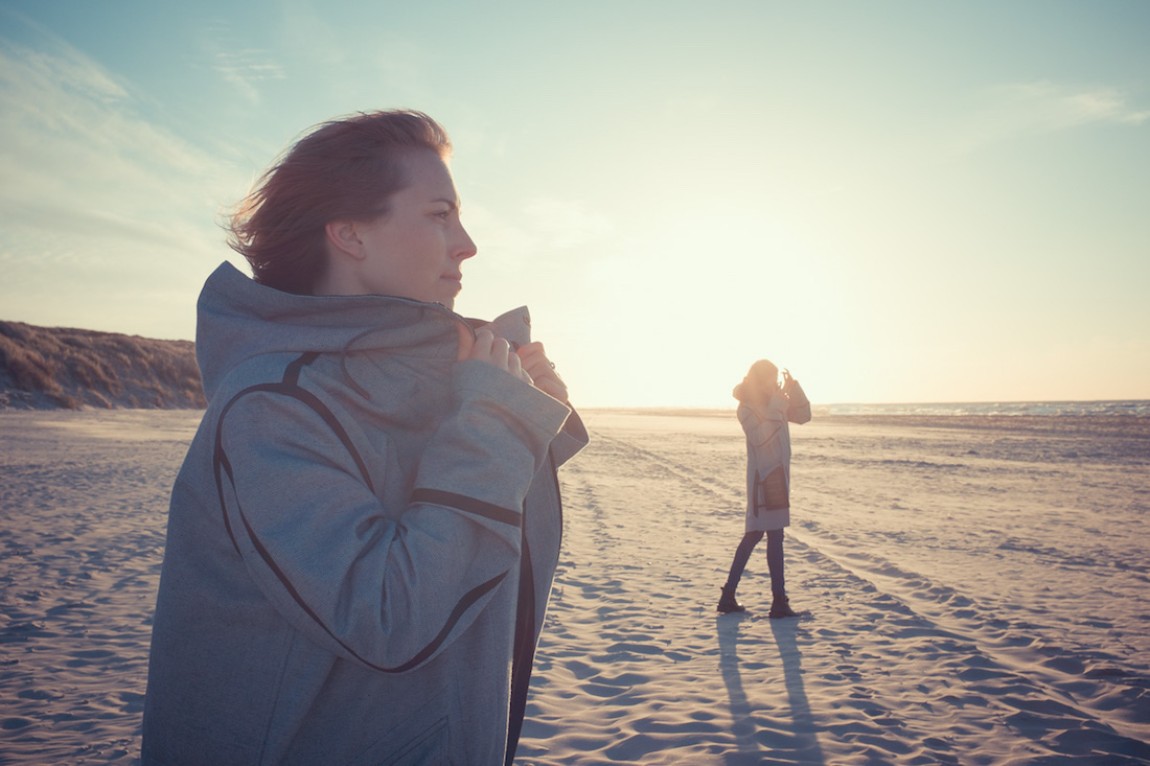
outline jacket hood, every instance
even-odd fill
[[[387,296],[316,296],[287,293],[257,283],[225,261],[207,278],[197,304],[196,353],[206,395],[211,398],[228,372],[256,355],[291,352],[336,352],[425,347],[436,355],[453,356],[459,351],[459,327],[482,323],[468,322],[443,305]],[[525,308],[508,313],[524,319],[514,322],[508,314],[496,321],[513,329],[518,324],[529,325]]]

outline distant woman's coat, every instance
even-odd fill
[[[797,380],[791,379],[785,391],[776,391],[765,405],[741,401],[736,413],[746,436],[748,460],[747,467],[747,487],[746,532],[782,529],[790,524],[789,509],[790,462],[791,452],[788,421],[800,424],[808,422],[811,418],[810,404]]]

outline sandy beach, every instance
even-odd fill
[[[748,613],[717,616],[714,604],[742,529],[744,446],[734,414],[591,411],[585,415],[594,442],[564,470],[565,538],[517,764],[1150,764],[1150,562],[1150,418],[835,416],[794,428],[792,520],[787,539],[788,586],[799,619],[770,620],[764,546],[755,552],[739,593]],[[129,764],[137,762],[151,614],[161,559],[168,491],[199,418],[197,411],[0,412],[0,764]]]

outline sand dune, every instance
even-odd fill
[[[747,615],[717,616],[713,605],[741,529],[743,445],[734,418],[590,412],[593,444],[562,472],[566,501],[564,550],[538,660],[518,764],[950,764],[1150,763],[1150,566],[1146,562],[1150,422],[1137,417],[1113,426],[1086,418],[1050,422],[948,418],[825,418],[794,429],[794,518],[787,549],[792,604],[808,613],[796,620],[768,620],[765,551],[756,551],[740,591]],[[132,763],[136,760],[150,615],[159,566],[168,489],[198,417],[196,411],[0,413],[0,611],[0,763]]]
[[[185,340],[162,340],[82,329],[36,326],[18,322],[0,321],[0,409],[80,409],[85,407],[158,409],[203,407],[205,403],[193,343]]]

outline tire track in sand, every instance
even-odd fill
[[[887,644],[894,654],[876,666],[914,654],[934,679],[945,679],[943,684],[927,684],[920,689],[931,701],[932,715],[937,715],[939,706],[980,709],[971,722],[970,733],[984,736],[980,722],[993,719],[1062,753],[1072,753],[1100,740],[1110,742],[1113,756],[1150,760],[1150,680],[1115,665],[1105,652],[1081,652],[1049,640],[1049,627],[984,610],[975,599],[920,572],[911,571],[873,552],[862,551],[814,523],[788,529],[788,557],[791,571],[801,572],[804,592],[822,592],[824,599],[841,601],[846,591],[862,595],[868,614],[880,623],[862,622],[856,626],[872,635],[877,627],[894,629]],[[719,505],[740,507],[744,501],[744,486],[643,446],[612,437],[600,437],[649,466],[648,470],[695,489],[683,494],[712,497]],[[843,658],[835,670],[844,680],[861,680],[857,645],[850,636],[813,628],[816,635]],[[871,689],[853,688],[849,699],[870,709],[885,727],[902,720],[895,709],[884,709]],[[714,534],[696,514],[687,520],[699,534]],[[728,562],[730,551],[724,550],[717,563]],[[931,728],[926,720],[923,739],[929,740]],[[993,710],[982,709],[988,699]],[[796,568],[797,558],[806,564]]]

